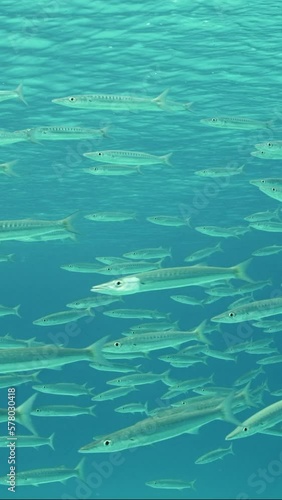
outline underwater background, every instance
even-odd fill
[[[172,257],[165,260],[164,267],[185,265],[184,258],[197,250],[222,242],[223,253],[216,253],[207,259],[210,266],[232,266],[248,259],[256,248],[281,244],[280,234],[251,230],[236,238],[213,238],[194,230],[195,226],[210,225],[229,227],[249,224],[242,218],[254,212],[278,209],[279,202],[265,195],[248,182],[253,179],[281,176],[281,162],[251,156],[255,143],[282,139],[281,104],[282,65],[281,30],[282,15],[280,2],[232,0],[168,0],[149,2],[122,0],[51,0],[14,2],[1,0],[0,43],[1,90],[14,89],[22,82],[27,106],[17,99],[1,102],[1,129],[12,131],[41,126],[59,125],[98,128],[109,126],[109,137],[77,141],[22,142],[1,146],[1,163],[18,160],[15,170],[17,177],[1,176],[0,194],[1,220],[24,219],[61,219],[78,211],[74,222],[75,240],[38,242],[6,241],[0,244],[0,254],[15,253],[14,262],[1,263],[0,303],[11,306],[19,304],[21,317],[11,316],[0,318],[0,333],[23,339],[35,337],[38,341],[64,343],[65,347],[85,347],[106,335],[115,340],[136,320],[116,319],[103,315],[98,309],[94,318],[80,318],[74,336],[67,336],[65,325],[42,328],[32,323],[41,316],[66,309],[66,304],[78,298],[90,296],[91,287],[114,278],[96,274],[68,273],[59,266],[74,262],[94,262],[96,256],[121,256],[126,252],[148,247],[171,247]],[[281,498],[282,476],[282,445],[279,437],[260,434],[233,443],[234,454],[204,466],[195,465],[195,459],[208,451],[226,446],[225,437],[234,428],[229,422],[215,421],[203,426],[198,435],[187,434],[151,445],[120,453],[118,464],[110,463],[111,454],[86,454],[86,478],[93,474],[88,485],[73,477],[66,482],[16,488],[16,493],[9,493],[6,486],[0,485],[0,498],[267,498]],[[159,383],[141,386],[138,392],[113,401],[97,402],[96,417],[86,415],[70,418],[32,418],[37,434],[45,436],[55,433],[54,450],[47,446],[17,449],[17,471],[60,466],[75,467],[83,456],[77,450],[91,441],[94,435],[106,434],[135,423],[142,415],[118,414],[113,410],[121,404],[133,401],[148,402],[150,408],[156,407],[167,386]],[[156,309],[170,314],[184,331],[224,311],[233,299],[227,297],[202,308],[173,302],[169,297],[174,293],[188,294],[200,299],[205,297],[203,287],[177,289],[124,296],[124,302],[105,307]],[[75,109],[54,104],[51,99],[78,94],[108,94],[156,97],[169,87],[168,98],[181,103],[193,102],[191,109],[179,111],[140,112]],[[116,177],[91,176],[81,170],[94,165],[82,153],[108,149],[141,151],[157,155],[172,153],[172,167],[164,165],[132,175]],[[179,379],[214,376],[215,385],[231,387],[237,377],[257,367],[257,357],[240,352],[237,362],[209,358],[207,365],[199,364],[185,369],[171,368],[172,376]],[[106,381],[119,375],[95,370],[84,361],[65,366],[60,370],[42,370],[39,377],[42,383],[74,382],[94,387],[97,394],[108,389]],[[277,255],[252,260],[248,273],[255,281],[272,279],[272,285],[254,293],[255,300],[281,294],[281,256]],[[204,126],[199,120],[214,116],[244,117],[263,121],[274,120],[273,127],[257,130],[236,130]],[[238,167],[245,165],[243,173],[232,177],[222,186],[214,179],[203,179],[193,175],[196,170],[226,166],[231,163]],[[177,478],[189,481],[196,479],[195,490],[161,490],[148,488],[144,483],[157,478]],[[94,223],[83,216],[97,211],[134,211],[137,218],[125,222]],[[64,404],[93,405],[88,395],[75,398],[38,393],[36,404]],[[156,357],[166,351],[152,352],[150,359],[133,360],[142,370],[162,373],[170,367]],[[280,363],[266,367],[258,381],[267,380],[271,391],[281,389],[281,367]],[[180,227],[152,225],[145,218],[156,215],[178,216],[190,222]],[[223,350],[230,345],[222,333],[228,331],[238,336],[236,325],[223,325],[222,332],[212,332],[213,347]],[[19,405],[33,394],[32,383],[16,387],[16,400]],[[0,476],[6,475],[8,450],[0,448]],[[0,408],[7,406],[7,389],[0,389]],[[280,333],[274,333],[275,347],[282,348]],[[264,405],[277,400],[265,392]],[[258,479],[261,468],[268,471],[267,479]],[[254,328],[253,339],[262,337],[262,331]],[[246,419],[254,411],[248,408],[242,414]],[[1,436],[6,434],[5,423],[0,423]],[[18,423],[16,432],[29,433]],[[240,342],[250,337],[243,332]]]

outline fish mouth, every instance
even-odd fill
[[[109,284],[100,284],[102,285],[97,285],[93,286],[90,290],[92,292],[96,292],[106,294],[112,295],[113,293],[113,291],[109,290],[108,285]]]

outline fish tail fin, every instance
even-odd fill
[[[269,120],[265,122],[266,128],[271,129],[269,130],[273,130],[274,122],[275,124],[275,119],[270,119],[272,120]]]
[[[33,434],[37,434],[33,425],[30,414],[34,402],[37,396],[37,392],[36,394],[34,394],[18,407],[16,409],[16,420]]]
[[[87,315],[88,316],[95,317],[95,312],[91,310],[93,309],[90,307],[88,307],[85,311]]]
[[[96,406],[97,405],[93,405],[93,406],[89,408],[89,414],[93,416],[96,416],[96,414],[94,410]]]
[[[170,374],[171,370],[169,368],[168,370],[163,373],[162,372],[161,378],[162,382],[166,385],[169,386],[171,385],[171,381]]]
[[[224,250],[222,248],[222,244],[220,241],[216,246],[215,248],[217,251],[224,252]]]
[[[7,162],[3,164],[2,165],[3,169],[3,173],[9,177],[19,177],[19,175],[13,171],[13,166],[18,163],[18,160],[12,160],[14,161]]]
[[[233,442],[231,442],[229,449],[228,447],[229,452],[233,455],[235,455],[235,454],[233,450]]]
[[[37,383],[41,383],[41,381],[38,377],[38,376],[40,373],[40,371],[36,371],[38,372],[34,372],[32,375],[32,381]]]
[[[231,270],[232,268],[235,272],[236,278],[252,283],[256,282],[248,276],[246,272],[249,266],[253,259],[251,258],[247,260],[242,262],[237,265],[232,267]]]
[[[67,231],[71,233],[77,234],[77,233],[74,229],[72,224],[77,215],[78,215],[79,211],[76,211],[61,221],[63,226],[66,230]]]
[[[19,304],[12,309],[14,310],[16,315],[21,318],[21,316],[19,312],[19,307],[20,309],[21,304]]]
[[[191,110],[192,105],[195,103],[192,102],[188,102],[184,104],[184,110],[192,112],[194,110]]]
[[[173,165],[170,160],[171,157],[173,153],[171,152],[172,153],[168,153],[168,154],[161,157],[162,162],[169,166],[173,167]]]
[[[14,256],[16,255],[14,254],[8,254],[8,256],[7,257],[9,262],[15,262]]]
[[[15,90],[15,93],[16,91],[18,97],[21,101],[27,105],[28,105],[28,104],[24,97],[23,92],[23,85],[24,84],[20,83]]]
[[[109,126],[106,126],[100,129],[100,131],[103,137],[108,138],[112,138],[110,134],[108,132],[111,127],[111,125],[107,125]]]
[[[85,463],[86,459],[85,457],[81,459],[78,464],[75,468],[78,474],[78,477],[84,482],[86,482],[85,473]]]
[[[191,482],[191,490],[192,488],[195,492],[195,489],[196,491],[195,484],[197,480],[196,479],[192,481]]]
[[[232,403],[234,399],[234,391],[233,391],[228,394],[228,395],[220,404],[218,408],[221,410],[221,418],[226,421],[238,426],[243,424],[241,422],[237,420],[232,411]]]
[[[144,405],[146,415],[149,416],[148,403],[148,401],[146,401]]]
[[[204,334],[207,322],[207,320],[205,320],[201,322],[195,330],[195,332],[197,336],[199,341],[203,343],[211,345],[212,343]]]
[[[55,452],[54,443],[53,444],[55,433],[52,433],[48,439],[48,444]]]
[[[166,96],[167,96],[170,90],[170,88],[165,89],[160,95],[153,99],[152,98],[152,102],[156,103],[161,109],[166,110],[170,110],[170,108],[166,100]]]
[[[107,359],[104,356],[102,352],[103,347],[107,340],[108,340],[109,336],[104,336],[104,337],[100,339],[86,348],[89,352],[89,357],[91,362],[95,361],[101,364],[107,364],[109,363]]]
[[[250,388],[251,384],[252,381],[249,381],[247,385],[238,393],[238,395],[242,395],[247,406],[250,407],[255,407],[257,406],[253,400],[252,400]]]

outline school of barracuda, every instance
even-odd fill
[[[36,430],[36,418],[61,418],[89,415],[89,441],[81,444],[78,454],[109,453],[149,445],[184,434],[198,434],[201,428],[216,420],[230,422],[230,431],[224,440],[236,440],[260,433],[282,437],[282,400],[264,404],[264,392],[276,399],[282,397],[282,389],[270,392],[267,382],[267,366],[282,362],[282,355],[276,347],[273,333],[282,331],[282,320],[271,317],[282,314],[282,295],[258,300],[256,292],[272,285],[271,280],[256,281],[252,275],[252,260],[281,253],[282,246],[276,245],[258,248],[243,262],[234,262],[232,266],[217,267],[208,265],[207,260],[216,252],[224,254],[224,238],[240,238],[248,231],[282,232],[281,209],[278,202],[277,210],[246,214],[247,225],[233,227],[215,226],[194,226],[190,218],[154,214],[147,218],[148,223],[173,227],[187,226],[192,234],[195,230],[214,238],[223,238],[219,243],[199,249],[185,258],[182,266],[170,267],[168,263],[173,253],[173,248],[143,248],[113,256],[97,256],[93,262],[62,263],[61,269],[71,272],[113,276],[109,280],[93,279],[92,293],[67,304],[65,311],[47,311],[44,317],[34,318],[33,325],[49,327],[77,322],[82,318],[103,314],[115,319],[124,318],[132,320],[131,326],[120,335],[103,335],[90,341],[83,349],[47,343],[33,338],[24,340],[7,333],[0,336],[0,390],[31,383],[32,395],[16,409],[16,422],[27,429],[31,434],[17,435],[17,447],[49,446],[52,450],[56,450],[56,434],[51,426],[49,435],[39,436]],[[131,212],[110,211],[80,214],[64,214],[57,220],[25,219],[0,221],[0,241],[42,242],[77,238],[73,220],[80,216],[92,222],[115,224],[138,218],[138,214]],[[194,103],[170,100],[165,89],[158,97],[144,97],[92,94],[54,98],[52,103],[77,109],[115,111],[188,113]],[[136,175],[161,163],[161,170],[173,167],[172,151],[157,155],[152,151],[127,151],[107,149],[86,153],[84,173],[108,177]],[[206,304],[230,298],[228,309],[219,306],[217,315],[198,322],[189,330],[180,329],[177,318],[172,319],[170,313],[153,309],[129,309],[126,304],[126,295],[148,292],[157,291],[161,296],[162,290],[171,290],[170,298],[186,307],[205,308]],[[21,141],[39,143],[46,141],[80,140],[100,136],[109,141],[108,127],[95,129],[67,126],[45,126],[13,131],[0,130],[0,146]],[[84,360],[95,370],[109,372],[107,383],[110,387],[102,393],[96,393],[95,388],[70,382],[51,384],[41,382],[41,371],[56,369]],[[242,353],[257,357],[257,369],[241,374],[230,387],[215,386],[215,372],[208,377],[189,378],[189,367],[199,363],[209,364],[209,358],[235,363]],[[78,466],[72,469],[66,467],[25,470],[17,473],[17,485],[39,485],[79,477],[83,479],[86,456],[80,460],[78,455]],[[247,131],[274,127],[273,121],[261,121],[240,117],[217,116],[199,119],[202,126]],[[103,414],[103,401],[119,399],[128,396],[122,403],[117,402],[114,412],[136,414],[136,423],[116,430],[114,425],[102,436],[99,431],[99,419]],[[262,194],[282,203],[282,178],[269,178],[249,181]],[[282,159],[282,140],[255,144],[250,154],[255,157],[277,160]],[[200,178],[213,177],[223,178],[243,174],[246,165],[239,165],[195,170],[194,174]],[[195,478],[166,478],[146,481],[151,488],[174,489],[195,488]],[[224,448],[219,441],[219,447],[197,458],[195,464],[206,464],[230,455],[236,455],[233,444]],[[243,341],[228,333],[228,325],[247,322],[254,328],[252,338]],[[158,400],[140,402],[139,386],[163,382]],[[0,91],[0,101],[18,98],[26,104],[21,83],[16,90]],[[0,174],[11,177],[20,175],[15,168],[16,160],[0,164]],[[11,315],[21,317],[20,305],[1,304],[0,317]],[[63,405],[63,396],[83,396],[88,397],[88,405]],[[220,350],[213,347],[215,337],[223,335],[233,339],[228,348]],[[200,286],[206,296],[201,300],[185,293],[188,286]],[[53,394],[54,405],[37,404],[38,393]],[[0,264],[10,266],[17,257],[12,253],[0,255]],[[154,356],[165,364],[162,373],[154,372]],[[152,365],[152,371],[144,372],[141,361],[147,357]],[[0,410],[0,423],[7,423],[7,408]],[[11,438],[1,435],[0,447],[6,447]],[[265,379],[260,385],[255,381],[262,373]],[[249,417],[240,417],[243,410],[248,410]],[[7,477],[2,476],[0,484],[7,484]]]

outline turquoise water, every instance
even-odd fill
[[[66,272],[59,266],[74,262],[94,262],[96,256],[122,254],[139,248],[163,246],[172,248],[172,259],[164,262],[165,267],[185,265],[184,258],[196,250],[222,242],[224,252],[212,255],[207,261],[210,266],[232,266],[249,258],[255,249],[268,245],[281,244],[280,234],[251,230],[238,238],[213,238],[195,231],[195,226],[214,225],[226,227],[248,225],[244,217],[258,211],[275,210],[280,203],[265,195],[248,182],[252,179],[281,176],[280,160],[265,160],[249,155],[257,142],[281,139],[281,25],[282,17],[280,4],[276,2],[233,0],[158,1],[150,2],[67,0],[14,2],[3,0],[1,4],[1,90],[15,89],[21,81],[28,106],[16,99],[1,102],[1,128],[11,131],[42,126],[60,125],[98,128],[109,126],[109,137],[78,141],[21,142],[1,147],[1,163],[18,160],[14,168],[19,177],[1,176],[1,220],[30,218],[51,220],[63,218],[78,211],[75,222],[76,240],[37,242],[8,241],[1,243],[0,254],[15,253],[15,263],[1,263],[0,303],[12,306],[20,304],[21,318],[10,316],[1,318],[1,336],[9,332],[16,338],[62,343],[68,347],[86,347],[105,335],[115,339],[136,320],[113,319],[98,312],[93,320],[80,319],[71,339],[64,325],[42,328],[33,324],[34,319],[64,309],[67,303],[90,294],[90,287],[113,279],[107,276]],[[234,455],[201,467],[194,463],[199,456],[211,450],[229,445],[224,438],[234,427],[229,422],[215,421],[201,428],[198,435],[187,434],[149,446],[121,452],[115,462],[112,453],[86,455],[86,484],[73,477],[66,482],[16,488],[16,493],[9,493],[6,486],[0,486],[1,498],[212,498],[281,498],[282,446],[278,436],[258,435],[233,442]],[[17,471],[62,466],[74,468],[82,457],[77,450],[91,441],[93,436],[109,433],[137,422],[142,416],[116,413],[114,408],[130,401],[149,402],[150,409],[157,406],[167,387],[159,382],[141,387],[139,392],[115,401],[96,403],[97,418],[87,415],[71,418],[32,418],[37,433],[45,437],[55,432],[54,451],[48,447],[17,449]],[[53,98],[90,93],[156,97],[169,87],[169,98],[179,103],[194,102],[190,111],[137,112],[73,109],[51,103]],[[205,297],[202,286],[125,296],[121,307],[168,311],[184,331],[224,311],[234,298],[226,298],[202,308],[182,305],[169,299],[173,293]],[[160,156],[172,152],[172,167],[161,166],[126,177],[101,177],[88,175],[81,169],[95,165],[82,154],[100,149],[137,150]],[[185,369],[172,368],[172,376],[181,379],[214,376],[215,384],[231,387],[237,377],[256,367],[257,357],[243,353],[238,355],[237,363],[208,358],[208,363]],[[118,375],[91,369],[85,361],[65,366],[61,371],[41,370],[42,383],[71,382],[86,383],[98,393],[108,389],[106,381]],[[253,294],[257,300],[280,294],[281,276],[280,255],[253,259],[248,272],[254,280],[272,280],[273,284]],[[271,129],[237,130],[204,126],[199,120],[213,116],[245,117],[262,121],[275,120]],[[217,179],[202,179],[194,174],[195,170],[228,166],[232,161],[237,168],[244,164],[244,174],[232,177],[223,187]],[[148,488],[144,482],[162,478],[196,479],[196,490],[161,490]],[[136,211],[136,220],[112,223],[93,223],[83,216],[98,211],[124,211]],[[60,397],[39,393],[35,404],[64,404],[93,405],[89,397]],[[151,224],[145,219],[153,214],[190,218],[190,226],[168,227]],[[256,383],[267,380],[271,391],[281,388],[281,367],[277,364],[267,367]],[[148,359],[135,361],[145,371],[164,372],[169,366],[156,358],[164,352],[156,351]],[[30,383],[16,387],[16,400],[19,405],[34,393]],[[221,333],[213,332],[213,347],[224,350],[229,344]],[[1,477],[8,472],[8,451],[0,448]],[[232,325],[223,325],[222,331],[231,333],[243,341],[244,333]],[[7,406],[7,389],[0,389],[0,408]],[[264,406],[277,400],[264,392]],[[253,338],[263,338],[262,330],[254,328]],[[281,341],[278,333],[274,334],[275,345],[281,349]],[[248,409],[238,416],[246,419],[254,410]],[[17,433],[29,432],[18,424]],[[5,424],[1,423],[0,431],[5,436]],[[120,307],[115,303],[107,309]]]

